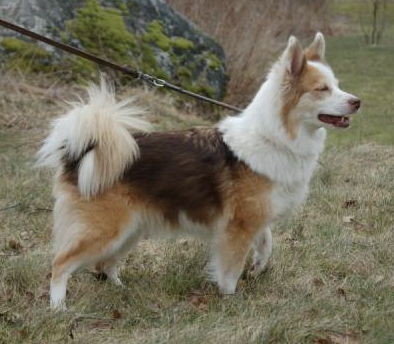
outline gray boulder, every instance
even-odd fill
[[[52,38],[64,41],[75,46],[123,64],[127,64],[191,90],[219,99],[224,96],[228,78],[226,72],[224,52],[220,45],[201,31],[196,25],[163,2],[158,0],[2,0],[0,4],[0,17]],[[4,28],[0,28],[0,47],[5,57],[5,67],[19,63],[23,68],[24,59],[34,60],[34,63],[25,63],[35,71],[57,68],[65,69],[74,76],[90,74],[96,68],[83,61],[68,56],[44,44],[37,44]],[[15,64],[10,64],[10,60]]]

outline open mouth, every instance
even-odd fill
[[[333,125],[335,127],[342,128],[346,128],[350,126],[350,120],[349,116],[343,115],[333,115],[323,114],[319,114],[318,117],[319,121],[329,124]]]

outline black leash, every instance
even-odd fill
[[[110,61],[93,55],[81,50],[60,42],[51,39],[4,20],[0,19],[0,25],[11,30],[21,33],[21,34],[50,45],[74,55],[78,56],[91,61],[97,64],[109,67],[132,77],[149,83],[157,87],[164,87],[169,89],[191,97],[223,107],[238,112],[242,112],[243,110],[229,104],[198,94],[192,92],[170,83],[165,80],[138,71],[125,66],[121,66]]]

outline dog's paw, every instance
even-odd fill
[[[110,279],[114,284],[120,287],[124,288],[125,286],[122,282],[117,276],[116,278]]]
[[[50,303],[50,307],[53,311],[58,312],[63,312],[67,310],[67,308],[64,300],[61,301],[57,300],[51,300]]]
[[[251,267],[248,272],[248,275],[253,278],[255,278],[262,273],[267,271],[268,269],[268,264],[263,264],[260,262],[255,262]]]
[[[92,272],[92,275],[97,279],[95,280],[102,281],[106,281],[108,279],[108,275],[104,272]]]

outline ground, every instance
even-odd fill
[[[349,130],[330,132],[327,147],[312,183],[309,201],[294,216],[279,223],[273,230],[274,241],[273,254],[267,271],[255,280],[243,275],[235,296],[219,297],[214,285],[207,281],[204,272],[207,249],[201,243],[188,239],[166,242],[143,242],[126,259],[119,272],[126,287],[120,288],[105,281],[98,281],[87,269],[70,278],[67,312],[55,313],[49,310],[50,244],[52,219],[51,172],[34,168],[34,155],[47,127],[49,118],[62,111],[56,99],[72,97],[72,92],[80,92],[80,88],[53,84],[53,78],[40,80],[15,74],[4,74],[0,82],[0,306],[0,343],[53,343],[58,342],[91,343],[312,343],[326,344],[363,343],[385,344],[394,342],[394,149],[394,80],[394,44],[367,49],[357,37],[342,37],[327,40],[328,58],[341,81],[342,88],[359,96],[363,101],[363,107]],[[208,123],[191,114],[181,115],[172,104],[170,96],[163,97],[138,88],[139,100],[151,110],[149,117],[159,129],[181,128]]]

